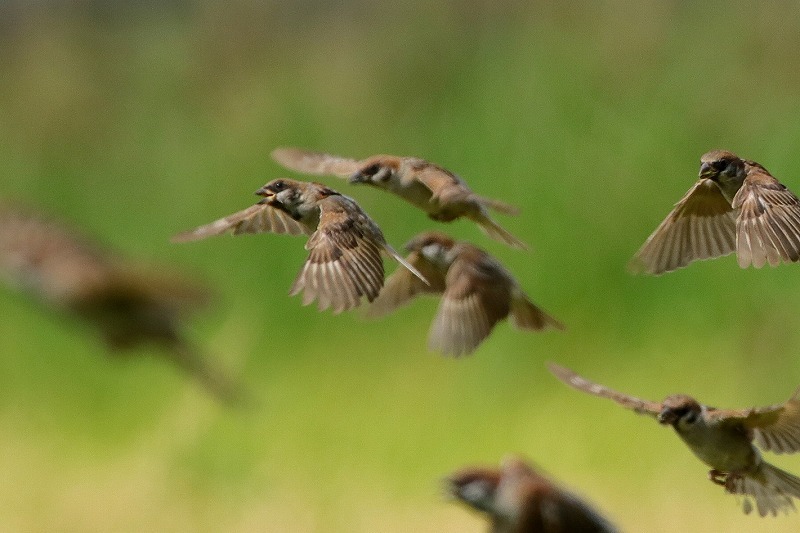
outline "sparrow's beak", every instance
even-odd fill
[[[368,181],[368,177],[363,174],[362,172],[358,171],[354,173],[348,178],[348,182],[351,184],[359,184]]]
[[[254,193],[255,195],[265,197],[263,198],[268,198],[274,196],[274,193],[265,186],[263,186]]]
[[[664,408],[658,415],[657,419],[659,423],[664,424],[672,424],[677,419],[677,415],[672,409],[668,408]]]
[[[700,178],[710,178],[717,173],[716,172],[713,167],[711,163],[705,162],[701,164],[699,175]]]

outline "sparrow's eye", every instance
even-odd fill
[[[712,163],[712,167],[717,171],[723,171],[728,165],[728,161],[723,159],[721,160],[717,160]]]
[[[284,190],[286,187],[286,183],[282,181],[278,181],[274,182],[271,187],[272,190],[277,192],[280,191]]]
[[[363,175],[372,176],[376,174],[380,169],[380,165],[376,164],[373,164],[363,169],[361,172]]]

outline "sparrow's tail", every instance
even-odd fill
[[[508,215],[515,216],[519,214],[519,208],[501,201],[496,200],[477,195],[475,195],[476,199],[481,203],[490,208],[498,212]]]
[[[565,329],[563,324],[530,301],[524,294],[519,294],[514,297],[512,301],[511,314],[512,323],[519,329],[528,330],[541,330],[551,328],[561,330]]]
[[[208,363],[194,347],[183,341],[178,340],[169,345],[169,359],[184,371],[196,379],[213,395],[224,403],[231,405],[239,404],[246,400],[242,391],[232,380],[219,369]]]
[[[525,250],[529,249],[527,245],[506,230],[485,214],[481,214],[473,218],[473,219],[480,227],[485,234],[494,239],[505,243],[514,248]]]
[[[744,495],[743,510],[748,515],[753,509],[753,504],[749,497],[755,500],[755,508],[760,516],[771,515],[775,516],[780,512],[796,511],[792,498],[800,498],[800,479],[780,469],[763,461],[756,472],[744,474],[729,474],[726,483],[726,490],[731,493]]]

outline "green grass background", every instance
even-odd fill
[[[390,3],[317,1],[141,2],[5,2],[0,9],[0,193],[64,217],[133,257],[173,265],[206,279],[218,289],[220,304],[192,321],[189,335],[242,381],[258,401],[251,410],[226,409],[146,348],[125,359],[111,358],[82,326],[59,319],[9,291],[0,293],[0,531],[120,531],[455,532],[484,530],[481,518],[443,499],[439,479],[467,464],[496,464],[507,452],[523,454],[594,503],[625,531],[798,531],[799,515],[767,520],[741,514],[736,499],[706,480],[706,470],[666,427],[565,387],[545,372],[544,361],[555,360],[614,388],[652,399],[682,391],[724,408],[783,402],[800,382],[800,271],[796,265],[741,271],[730,256],[657,278],[629,276],[624,264],[696,178],[700,154],[723,147],[760,162],[793,190],[800,193],[800,7],[796,2],[563,2],[418,1]],[[299,238],[264,235],[171,245],[168,236],[250,205],[258,186],[285,173],[268,156],[279,145],[295,145],[358,157],[384,152],[424,157],[458,172],[478,193],[519,204],[522,215],[497,219],[533,246],[524,254],[487,239],[468,221],[437,227],[488,249],[507,265],[534,300],[567,325],[567,331],[528,335],[502,323],[472,357],[453,361],[426,351],[425,338],[437,302],[424,299],[380,322],[316,311],[285,295],[306,253]],[[396,198],[329,178],[323,181],[358,199],[396,247],[434,223]],[[769,455],[768,459],[800,475],[800,458]]]

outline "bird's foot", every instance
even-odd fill
[[[721,486],[726,486],[727,482],[728,474],[727,472],[723,472],[715,469],[711,469],[708,474],[708,478],[711,482]]]

